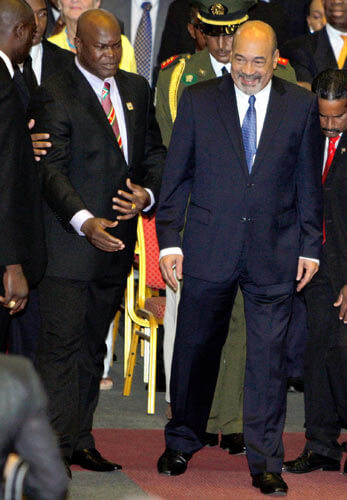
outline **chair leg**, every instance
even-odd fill
[[[132,323],[127,307],[125,307],[124,324],[124,377],[126,377],[128,361],[130,349],[131,342],[132,328]]]
[[[124,396],[129,396],[131,392],[131,388],[132,384],[134,369],[136,361],[136,356],[138,344],[139,337],[137,333],[134,331],[131,344],[129,355],[128,363],[127,367],[126,376],[124,384],[123,393]]]
[[[148,384],[149,379],[149,375],[150,355],[150,342],[146,340],[144,340],[144,374],[143,379],[145,384]],[[149,339],[150,333],[150,329],[145,327],[145,331]]]
[[[121,312],[119,309],[116,314],[114,320],[113,329],[112,336],[113,334],[112,343],[112,356],[110,364],[110,366],[113,366],[113,357],[115,345],[116,338],[118,333],[119,323]]]
[[[153,327],[151,332],[150,339],[150,348],[149,371],[148,393],[147,408],[147,414],[155,414],[155,406],[156,384],[156,376],[157,354],[157,327]]]

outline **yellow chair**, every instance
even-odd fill
[[[139,279],[137,293],[135,293],[134,265],[128,277],[126,297],[126,311],[133,326],[123,395],[130,396],[139,339],[143,339],[145,344],[144,369],[144,380],[148,382],[148,392],[147,411],[150,415],[155,413],[156,360],[157,356],[157,338],[158,326],[162,324],[165,310],[165,297],[158,296],[158,289],[165,289],[165,284],[162,279],[159,268],[159,251],[155,229],[155,218],[146,218],[139,216],[137,232],[137,242]]]

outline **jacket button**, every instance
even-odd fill
[[[241,216],[240,221],[243,223],[247,222],[247,217],[242,217]]]

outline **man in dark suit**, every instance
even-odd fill
[[[23,310],[27,301],[28,285],[37,283],[43,274],[45,265],[45,252],[40,197],[37,175],[30,138],[21,101],[13,81],[14,70],[13,65],[23,62],[28,54],[35,29],[34,15],[30,7],[20,0],[10,0],[2,3],[0,9],[0,100],[1,126],[0,143],[1,160],[0,179],[1,186],[0,219],[1,231],[0,270],[1,276],[0,301],[6,309],[0,308],[1,334],[1,348],[3,348],[10,316],[8,310],[13,314]]]
[[[304,35],[293,40],[284,45],[282,55],[289,58],[296,72],[298,82],[303,82],[309,89],[314,78],[321,72],[327,69],[347,68],[346,50],[347,42],[347,11],[346,0],[323,0],[327,22],[326,26],[322,30]]]
[[[339,471],[343,450],[338,441],[341,429],[347,427],[347,262],[347,217],[346,185],[347,175],[346,169],[347,133],[347,70],[327,70],[316,77],[313,83],[313,90],[318,96],[321,126],[325,139],[324,143],[325,159],[322,170],[322,177],[324,197],[324,219],[325,235],[319,271],[308,286],[305,295],[308,311],[309,339],[306,352],[305,375],[305,398],[306,444],[304,452],[295,460],[284,463],[286,471],[296,473],[303,473],[319,470]],[[347,474],[347,460],[344,466],[344,473]]]
[[[150,207],[158,196],[162,165],[165,153],[150,97],[150,87],[143,77],[118,70],[121,53],[121,35],[119,25],[112,14],[102,10],[87,10],[79,19],[76,39],[77,55],[76,63],[45,83],[37,94],[34,117],[38,128],[51,134],[53,146],[40,165],[43,193],[47,204],[45,212],[48,253],[48,266],[46,275],[39,287],[42,324],[42,336],[39,343],[38,366],[49,395],[49,412],[53,426],[57,432],[65,460],[89,469],[102,471],[120,469],[118,465],[105,460],[97,452],[91,432],[93,415],[97,403],[105,349],[105,340],[111,319],[119,307],[133,256],[136,237],[137,215],[140,210]]]
[[[44,0],[27,0],[33,10],[36,24],[36,31],[33,40],[33,45],[30,50],[30,53],[21,67],[16,66],[14,80],[21,97],[23,105],[26,110],[29,105],[31,95],[37,86],[56,73],[74,62],[74,55],[70,52],[62,49],[43,38],[47,27],[47,7]],[[11,321],[9,335],[9,342],[8,347],[10,352],[27,356],[34,361],[36,355],[38,334],[40,326],[39,315],[38,292],[36,288],[31,290],[30,299],[25,310]],[[50,147],[47,143],[49,136],[45,134],[35,134],[32,138],[35,146]]]
[[[153,0],[146,2],[142,0],[102,0],[101,6],[112,13],[124,23],[124,33],[129,39],[134,47],[137,65],[138,73],[145,75],[153,86],[156,81],[156,76],[152,74],[157,65],[157,61],[162,35],[169,6],[172,0]],[[146,11],[150,20],[151,42],[150,53],[146,55],[145,60],[149,57],[150,65],[150,75],[148,78],[141,70],[141,61],[139,61],[141,50],[137,51],[137,36],[141,23],[147,18]],[[143,37],[139,44],[139,49],[144,50]]]
[[[281,477],[283,455],[282,434],[285,416],[286,395],[285,340],[296,279],[298,291],[308,283],[317,269],[321,243],[321,192],[319,167],[320,154],[316,147],[320,134],[316,98],[299,87],[272,76],[277,60],[276,38],[270,26],[259,21],[249,21],[240,26],[233,38],[231,75],[188,87],[182,95],[172,135],[157,215],[157,226],[161,257],[160,263],[164,278],[174,288],[178,287],[173,272],[174,267],[179,280],[185,274],[179,311],[171,377],[171,396],[173,417],[166,427],[166,450],[157,463],[159,472],[170,475],[184,474],[191,455],[200,449],[212,400],[218,369],[221,350],[224,343],[237,286],[241,287],[244,296],[247,331],[247,355],[244,400],[244,436],[253,485],[265,493],[286,494],[287,486]],[[179,237],[189,196],[190,198],[183,242],[184,262]],[[218,6],[213,13],[226,14]],[[244,12],[240,9],[238,20]]]

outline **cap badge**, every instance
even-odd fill
[[[220,3],[216,3],[210,7],[210,10],[211,14],[217,16],[226,14],[228,9]]]

